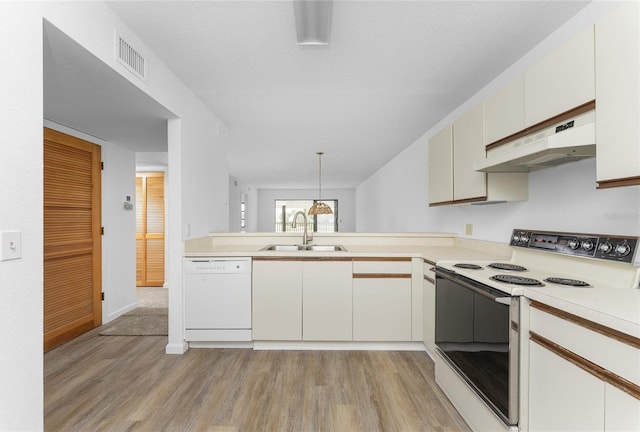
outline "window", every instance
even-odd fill
[[[275,232],[303,232],[304,230],[302,218],[298,217],[298,223],[295,229],[292,228],[292,220],[295,213],[301,211],[307,214],[308,209],[318,200],[275,200]],[[314,232],[338,232],[338,227],[337,223],[338,217],[338,200],[326,200],[321,200],[332,208],[334,214],[322,215],[307,215],[307,230]]]
[[[245,232],[246,230],[246,207],[245,200],[244,196],[243,196],[240,207],[240,222],[241,232]]]

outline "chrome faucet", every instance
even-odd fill
[[[307,224],[307,216],[304,211],[299,211],[294,214],[294,215],[292,219],[292,228],[296,228],[297,224],[296,220],[297,220],[298,215],[302,215],[304,219],[303,243],[306,246],[308,242],[312,241],[313,240],[312,235],[308,237]]]

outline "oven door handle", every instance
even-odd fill
[[[510,305],[510,297],[498,297],[494,295],[489,292],[482,289],[457,278],[453,277],[445,272],[436,269],[436,274],[441,277],[448,279],[455,283],[464,287],[478,294],[502,304]]]

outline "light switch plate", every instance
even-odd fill
[[[15,259],[20,259],[22,250],[21,241],[21,231],[0,231],[0,261],[3,261]]]

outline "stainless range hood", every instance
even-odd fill
[[[555,166],[565,163],[576,161],[595,156],[595,110],[581,114],[570,120],[566,120],[537,132],[489,150],[485,159],[474,164],[474,170],[488,172],[527,172]]]

